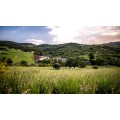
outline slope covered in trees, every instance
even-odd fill
[[[90,60],[90,58],[89,54],[92,53],[93,53],[95,58],[93,59],[97,59],[98,64],[101,60],[103,64],[105,60],[107,63],[112,65],[112,64],[116,62],[119,63],[120,59],[120,42],[112,42],[107,44],[93,45],[86,45],[74,43],[68,43],[64,44],[52,45],[48,44],[36,45],[29,43],[18,43],[10,41],[0,41],[0,49],[6,49],[1,47],[6,46],[8,46],[6,47],[17,49],[15,50],[20,49],[25,52],[29,52],[34,51],[34,54],[41,55],[49,55],[53,57],[63,57],[67,58],[74,57],[82,57],[88,60]],[[94,60],[90,62],[93,62],[94,64]],[[2,56],[1,54],[0,56]]]
[[[91,52],[95,53],[97,55],[106,55],[104,56],[108,55],[114,57],[119,57],[120,49],[120,42],[115,42],[106,44],[96,45],[86,45],[74,43],[60,44],[56,45],[44,44],[40,45],[36,45],[29,43],[18,43],[10,41],[0,41],[0,46],[6,46],[10,48],[20,49],[27,52],[28,51],[35,51],[35,54],[46,55],[50,55],[54,57],[54,56],[67,57],[72,57],[70,56],[74,57],[79,56],[85,55],[84,56]]]

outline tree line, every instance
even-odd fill
[[[63,67],[67,67],[72,68],[70,67],[76,68],[74,67],[82,68],[86,67],[88,65],[106,66],[107,66],[111,65],[120,67],[120,59],[113,57],[107,56],[109,57],[100,55],[98,56],[94,56],[96,55],[92,52],[90,53],[89,54],[89,60],[88,60],[83,57],[70,57],[65,60],[67,61],[63,61],[59,59],[58,60],[56,59],[51,58],[49,59],[38,60],[38,62],[34,64],[28,65],[28,62],[24,60],[23,60],[18,63],[14,63],[12,59],[10,58],[6,58],[4,57],[0,59],[0,61],[6,63],[6,65],[11,66],[15,65],[18,66],[16,65],[25,66],[34,66],[45,67],[54,66],[54,64],[58,64],[58,66]]]

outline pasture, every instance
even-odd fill
[[[98,69],[91,69],[93,68],[88,66],[87,68],[62,68],[59,70],[55,70],[51,67],[8,67],[6,73],[2,75],[0,75],[0,93],[17,94],[116,94],[120,93],[120,68],[118,67],[102,67]]]
[[[17,49],[10,49],[6,47],[2,47],[2,48],[6,48],[6,50],[2,50],[1,48],[0,53],[0,58],[6,57],[7,58],[11,58],[12,59],[14,63],[18,63],[22,61],[23,60],[27,61],[29,65],[30,64],[33,64],[34,62],[33,53],[31,52],[23,52],[23,51],[19,49],[15,50]]]

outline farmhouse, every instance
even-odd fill
[[[39,61],[37,60],[41,60],[48,59],[51,57],[45,56],[34,55],[34,61],[37,62]]]

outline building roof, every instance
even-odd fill
[[[34,55],[34,58],[35,62],[36,62],[41,59],[44,59],[45,57],[45,59],[50,57],[46,56],[44,56]]]

